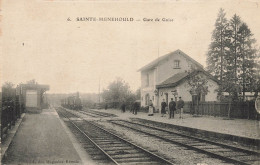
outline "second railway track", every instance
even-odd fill
[[[113,114],[107,113],[94,111],[94,110],[85,109],[78,112],[85,114],[86,115],[88,115],[92,117],[116,117],[118,116]]]
[[[218,143],[204,139],[199,138],[182,134],[168,130],[140,123],[138,123],[122,120],[112,120],[111,123],[139,132],[145,134],[149,135],[149,136],[158,138],[165,141],[185,147],[189,149],[197,151],[211,156],[225,161],[230,163],[239,164],[243,164],[247,165],[259,162],[260,160],[259,156],[259,152],[257,152],[240,148],[235,147],[220,143]]]

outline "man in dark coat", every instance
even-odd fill
[[[137,115],[137,112],[139,108],[139,105],[137,101],[134,103],[134,105],[133,114]]]
[[[163,98],[163,102],[161,104],[161,117],[162,117],[166,114],[166,110],[167,104]]]
[[[123,100],[122,106],[121,104],[121,109],[124,114],[126,107],[126,105],[124,101]]]
[[[179,97],[179,101],[177,103],[177,109],[179,109],[180,115],[180,117],[178,117],[183,119],[183,112],[184,102],[181,97]]]
[[[173,98],[171,98],[171,102],[169,104],[169,119],[172,118],[174,118],[174,112],[176,109],[176,104],[174,100],[173,102]]]

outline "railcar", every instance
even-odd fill
[[[76,96],[70,96],[66,98],[61,100],[61,105],[65,108],[71,109],[74,110],[81,110],[82,108],[82,104],[81,100],[78,95]]]

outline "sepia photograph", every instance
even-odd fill
[[[23,165],[27,164],[40,165],[225,165],[260,165],[260,0],[0,0],[0,114],[1,140],[0,145],[1,165]]]

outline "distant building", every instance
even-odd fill
[[[201,97],[206,101],[217,101],[217,92],[214,91],[219,87],[217,81],[208,73],[204,70],[202,65],[196,61],[180,50],[175,50],[177,51],[172,52],[161,57],[151,62],[137,71],[141,71],[141,106],[146,106],[149,104],[149,100],[152,100],[153,104],[156,108],[160,110],[160,105],[163,99],[165,99],[168,105],[170,98],[173,98],[181,96],[184,101],[192,101],[193,98],[189,91],[186,81],[189,75],[194,75],[199,74],[207,78],[209,87],[209,93],[205,96]]]
[[[16,91],[17,95],[20,95],[20,99],[19,99],[21,103],[25,106],[27,112],[31,110],[33,110],[42,109],[46,104],[46,100],[44,97],[45,92],[50,89],[48,85],[32,84],[19,84],[21,85],[17,86]]]

